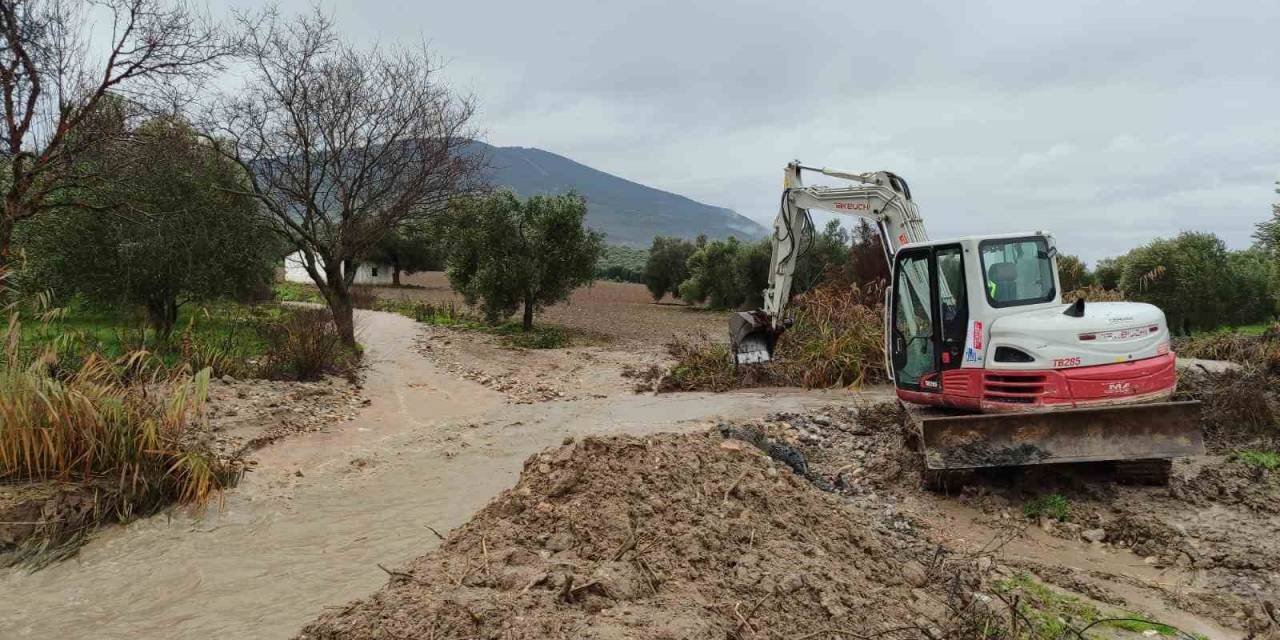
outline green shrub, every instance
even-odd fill
[[[1025,504],[1023,508],[1024,515],[1030,518],[1044,517],[1060,521],[1068,521],[1070,514],[1070,504],[1067,498],[1058,493],[1039,496]]]
[[[297,302],[307,302],[321,304],[325,302],[319,291],[314,285],[294,282],[276,282],[273,288],[274,296],[278,301]]]
[[[504,337],[511,346],[528,349],[551,349],[568,347],[571,341],[569,332],[561,327],[541,325],[536,325],[530,330],[526,331],[517,323],[506,323],[495,328],[495,333]]]
[[[1275,311],[1272,298],[1268,293],[1270,272],[1266,256],[1258,250],[1228,251],[1223,241],[1211,233],[1184,232],[1171,239],[1158,239],[1135,249],[1108,264],[1107,268],[1117,270],[1119,274],[1118,286],[1131,300],[1155,304],[1166,313],[1170,330],[1176,335],[1188,335],[1195,331],[1211,330],[1223,325],[1249,324],[1270,316]]]
[[[1234,455],[1234,459],[1247,466],[1261,469],[1270,470],[1280,469],[1280,453],[1272,451],[1243,450]]]

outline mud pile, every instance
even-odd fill
[[[950,515],[971,509],[976,521],[998,534],[1029,540],[1033,529],[1074,543],[1066,548],[1090,549],[1114,556],[1114,565],[1094,575],[1142,588],[1174,606],[1228,626],[1280,635],[1280,542],[1275,535],[1280,507],[1280,472],[1248,465],[1237,456],[1211,456],[1177,461],[1168,485],[1129,484],[1116,481],[1106,466],[1056,465],[992,470],[951,479],[955,486],[939,486],[936,478],[925,478],[898,408],[890,402],[857,407],[831,407],[810,413],[779,413],[734,428],[755,430],[794,449],[805,462],[804,471],[818,485],[828,485],[849,503],[883,519],[890,528],[923,539],[946,539]],[[1033,563],[996,553],[995,562],[1032,570],[1043,580],[1110,604],[1125,606],[1124,600],[1078,580],[1078,570],[1053,566],[1037,553]],[[1223,449],[1230,443],[1257,443],[1275,424],[1241,424],[1225,411],[1228,401],[1219,397],[1206,413],[1205,429]],[[1027,516],[1024,506],[1050,494],[1061,498],[1069,513],[1063,520]],[[1123,565],[1147,566],[1161,573],[1167,585],[1134,582],[1137,578],[1124,572]],[[927,479],[934,491],[923,490]]]
[[[715,429],[707,434],[585,439],[528,459],[518,484],[498,497],[466,524],[450,534],[439,549],[390,574],[388,585],[371,597],[326,614],[303,630],[299,638],[711,638],[867,636],[895,638],[956,637],[983,596],[975,593],[980,581],[962,568],[969,559],[947,559],[942,550],[914,538],[877,513],[862,509],[842,495],[817,489],[811,481],[741,440],[724,438]]]

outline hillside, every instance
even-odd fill
[[[574,189],[588,201],[588,226],[606,233],[608,243],[647,247],[656,234],[692,238],[702,233],[712,238],[736,237],[754,239],[765,236],[767,230],[757,223],[729,209],[700,203],[685,197],[636,183],[589,167],[559,155],[535,148],[499,147],[476,143],[489,160],[490,182],[496,186],[508,187],[520,195],[555,194]]]

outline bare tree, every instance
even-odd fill
[[[457,96],[442,82],[425,48],[388,51],[377,47],[360,51],[340,41],[330,19],[319,11],[284,20],[272,11],[255,18],[242,16],[243,55],[251,70],[244,87],[224,97],[213,107],[209,127],[214,144],[242,165],[248,177],[246,192],[258,199],[277,231],[299,251],[306,269],[330,307],[345,342],[355,343],[351,291],[359,257],[367,254],[391,230],[407,222],[425,219],[444,209],[451,197],[471,187],[481,160],[465,150],[473,137],[468,127],[474,110],[471,98]]]
[[[5,164],[0,190],[3,194],[3,208],[0,212],[0,271],[10,260],[12,233],[17,222],[69,203],[64,196],[83,188],[89,176],[77,175],[78,159],[100,140],[93,130],[94,115],[110,94],[129,95],[138,100],[163,96],[169,99],[176,86],[212,70],[229,48],[219,29],[179,0],[0,0],[0,145],[0,160]]]

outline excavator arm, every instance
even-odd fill
[[[817,210],[869,219],[876,225],[884,239],[885,257],[890,266],[898,248],[903,245],[928,240],[924,225],[905,180],[890,172],[856,173],[807,167],[794,160],[784,169],[784,188],[771,239],[772,253],[768,282],[762,310],[736,313],[730,320],[730,331],[735,361],[740,364],[765,362],[771,359],[777,337],[787,328],[789,321],[785,314],[791,291],[797,262],[813,241],[814,231],[810,210]],[[850,181],[847,186],[804,186],[801,174],[804,170]],[[908,275],[927,279],[928,273]]]

